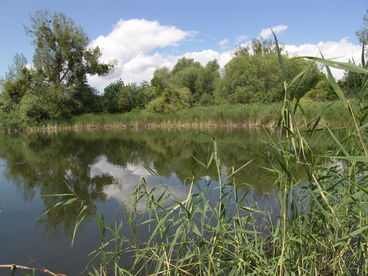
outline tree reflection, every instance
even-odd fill
[[[114,198],[127,207],[129,197],[133,192],[141,177],[148,177],[148,183],[159,186],[159,182],[149,178],[148,174],[136,173],[144,165],[155,170],[169,185],[172,194],[179,199],[186,196],[185,187],[180,188],[185,178],[195,175],[196,179],[207,178],[216,178],[216,171],[214,167],[207,170],[196,163],[192,156],[204,161],[209,157],[212,150],[212,142],[210,136],[198,131],[170,131],[152,130],[141,132],[130,131],[118,132],[111,131],[99,132],[66,132],[55,134],[5,135],[0,137],[0,157],[7,161],[6,177],[14,183],[27,201],[32,200],[35,195],[66,194],[71,190],[90,207],[87,219],[93,217],[96,211],[94,207],[96,203],[105,201],[109,198]],[[252,166],[240,171],[237,176],[237,183],[250,183],[258,195],[265,195],[273,189],[273,176],[260,168],[267,166],[270,159],[261,154],[266,150],[264,144],[258,139],[263,137],[260,132],[238,131],[231,132],[215,132],[222,164],[224,171],[232,166],[239,167],[254,158]],[[72,204],[52,210],[42,217],[40,221],[45,224],[50,232],[57,233],[60,229],[67,234],[71,234],[78,215],[79,201]],[[44,210],[51,208],[64,197],[41,197],[44,205]],[[244,189],[248,189],[249,185],[244,185]]]

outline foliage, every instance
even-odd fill
[[[74,115],[86,113],[98,113],[103,111],[103,104],[101,98],[101,97],[98,93],[98,91],[87,84],[83,83],[79,83],[75,88],[72,93],[72,97],[75,103],[74,108],[69,111],[73,113],[73,115]]]
[[[150,82],[151,86],[155,87],[156,88],[160,91],[163,91],[169,88],[168,79],[169,81],[170,75],[170,70],[166,67],[163,67],[156,69]]]
[[[145,82],[140,85],[132,84],[122,86],[120,91],[119,98],[119,106],[122,112],[128,112],[134,109],[144,109],[147,104],[153,99],[157,96],[157,89],[151,87]]]
[[[207,104],[213,103],[213,101],[209,100],[214,91],[217,84],[220,80],[219,67],[218,62],[215,60],[208,62],[206,66],[202,66],[199,62],[195,62],[194,59],[189,59],[184,57],[179,59],[171,71],[165,67],[157,69],[154,73],[151,83],[152,86],[158,89],[160,95],[171,90],[186,88],[190,91],[190,104],[198,104],[202,103]],[[155,101],[155,105],[158,106],[159,102],[163,103],[163,97]],[[155,110],[159,110],[156,107]],[[165,114],[167,111],[163,111]]]
[[[113,68],[113,62],[108,64],[99,62],[101,55],[99,48],[88,48],[89,40],[82,28],[76,25],[73,20],[60,13],[52,13],[48,11],[37,11],[31,18],[31,24],[26,30],[28,35],[32,37],[35,50],[32,66],[29,66],[23,55],[17,55],[6,76],[0,82],[2,90],[0,97],[0,110],[5,113],[11,113],[13,117],[19,119],[19,126],[30,123],[42,123],[46,120],[68,120],[72,116],[90,113],[124,113],[139,110],[147,110],[151,113],[170,113],[196,106],[205,106],[233,104],[270,103],[282,101],[284,96],[284,81],[288,81],[290,86],[290,98],[299,100],[310,91],[309,98],[317,100],[321,99],[328,100],[333,99],[322,74],[314,62],[299,58],[290,58],[283,54],[286,80],[281,80],[282,74],[278,65],[279,60],[278,49],[272,41],[255,39],[247,46],[240,47],[234,51],[234,57],[226,64],[223,72],[216,60],[209,61],[205,66],[193,59],[184,57],[179,59],[171,70],[166,67],[156,69],[150,82],[144,82],[140,84],[128,83],[119,80],[109,84],[102,95],[87,83],[87,75],[107,75]],[[355,86],[364,82],[365,75],[353,72],[348,74],[341,83],[349,95],[357,94]],[[365,27],[357,33],[360,39],[364,43]],[[290,83],[296,76],[300,76],[294,82]],[[16,125],[14,119],[10,125]],[[55,106],[60,102],[59,109]]]
[[[8,77],[3,83],[2,88],[2,93],[0,97],[1,109],[5,112],[11,112],[16,110],[22,98],[30,88],[33,82],[33,77],[31,71],[24,67],[18,71],[15,76]]]
[[[355,72],[349,70],[345,72],[342,82],[342,86],[345,91],[348,95],[354,95],[352,96],[361,95],[366,95],[368,87],[362,84],[366,83],[367,77],[367,73]],[[367,69],[367,65],[368,66],[366,62],[368,55],[368,10],[364,16],[363,21],[363,26],[360,30],[356,32],[357,37],[362,46],[362,52],[360,64]],[[353,60],[353,63],[358,62]]]
[[[98,47],[91,49],[88,48],[89,39],[80,26],[76,26],[73,20],[60,13],[51,13],[48,11],[37,10],[31,18],[32,23],[30,27],[26,28],[27,34],[33,38],[33,43],[36,47],[33,59],[34,67],[38,74],[42,75],[45,80],[50,83],[56,85],[63,83],[69,86],[76,85],[80,83],[86,83],[86,78],[87,74],[94,75],[94,74],[103,75],[107,74],[111,69],[111,64],[103,64],[98,62],[101,53]]]
[[[146,109],[148,112],[165,113],[172,113],[177,112],[186,108],[190,107],[190,97],[191,93],[189,89],[184,87],[185,88],[174,88],[164,92],[162,95],[153,100],[148,104]]]
[[[284,85],[285,96],[280,113],[280,127],[275,138],[271,135],[264,146],[273,150],[267,154],[272,160],[272,167],[264,168],[274,176],[276,187],[275,193],[278,209],[277,214],[273,214],[246,200],[248,194],[243,195],[236,180],[236,173],[247,168],[248,162],[239,168],[223,169],[215,141],[211,155],[205,160],[197,160],[199,167],[209,170],[213,167],[217,173],[216,177],[201,184],[193,177],[188,179],[190,187],[187,197],[182,200],[175,200],[171,204],[164,204],[172,197],[167,188],[157,197],[144,180],[140,182],[133,197],[133,211],[124,210],[125,220],[115,222],[112,227],[106,226],[102,217],[99,221],[102,239],[101,247],[94,252],[101,260],[100,273],[109,273],[113,269],[121,274],[138,275],[144,274],[197,275],[366,275],[368,271],[367,253],[368,227],[367,166],[368,161],[367,138],[367,101],[359,103],[365,108],[356,109],[344,95],[334,79],[328,66],[330,60],[320,59],[326,65],[330,83],[349,116],[349,126],[339,139],[334,131],[325,126],[334,145],[324,152],[315,151],[311,145],[311,138],[316,134],[316,124],[313,120],[302,126],[294,118],[300,108],[300,102],[291,98],[294,88],[288,85],[296,82],[304,76],[298,75]],[[149,227],[150,235],[144,242],[135,235],[138,227]],[[293,167],[297,163],[302,165],[306,173],[304,179],[297,176]],[[147,205],[144,213],[135,207],[143,200]],[[216,200],[212,201],[206,196],[211,193],[217,193]],[[124,257],[128,252],[133,260],[127,264]],[[359,69],[348,64],[339,64],[346,68]],[[216,181],[217,189],[211,189],[211,181]],[[282,75],[287,76],[284,65]],[[285,60],[280,56],[280,66]],[[128,235],[124,227],[130,227]]]
[[[363,27],[359,30],[356,33],[357,36],[359,40],[362,45],[363,49],[362,48],[362,53],[366,55],[368,50],[366,47],[368,44],[368,10],[367,10],[363,18]],[[363,61],[362,65],[365,66],[364,62]]]
[[[120,112],[129,112],[135,109],[144,109],[149,102],[159,95],[158,88],[152,86],[145,82],[139,85],[135,84],[124,84],[124,81],[119,80],[106,87],[102,96],[102,100],[104,107],[104,111],[109,113]]]
[[[103,64],[98,61],[101,55],[99,48],[88,49],[89,39],[80,27],[76,26],[71,19],[60,13],[51,13],[47,11],[37,11],[31,18],[31,26],[25,29],[32,38],[35,49],[32,68],[27,68],[27,61],[22,55],[15,56],[14,64],[2,81],[1,107],[3,112],[10,112],[25,122],[41,122],[47,120],[67,120],[71,115],[89,112],[98,112],[102,110],[99,98],[94,90],[87,83],[87,75],[104,75],[111,71],[113,64]]]
[[[321,80],[320,80],[315,87],[306,94],[305,97],[316,101],[330,101],[338,99],[331,85],[328,80],[325,78]]]
[[[124,85],[123,81],[119,80],[115,82],[110,84],[104,89],[104,93],[102,96],[102,100],[104,108],[104,111],[110,113],[116,113],[121,111],[119,107],[119,102],[118,104],[120,91]]]
[[[281,101],[283,97],[283,83],[280,78],[281,74],[278,63],[278,56],[275,52],[274,46],[269,43],[254,40],[251,48],[241,48],[236,52],[235,56],[225,67],[225,74],[224,78],[217,88],[216,95],[218,103],[223,99],[232,104],[237,103],[246,103],[261,102],[265,103]],[[312,62],[301,59],[291,59],[283,55],[285,61],[286,73],[288,79],[292,79],[297,75],[305,70],[309,70],[309,74],[297,84],[298,89],[294,89],[297,93],[293,93],[293,98],[299,99],[315,85],[322,76],[316,65]]]
[[[28,91],[24,97],[21,100],[19,104],[19,108],[17,111],[22,119],[22,121],[26,122],[30,125],[48,120],[54,120],[59,121],[67,119],[71,116],[73,106],[75,102],[69,94],[65,91],[65,87],[61,86],[56,87],[46,86],[37,86],[32,90]]]

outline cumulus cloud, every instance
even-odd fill
[[[105,62],[117,61],[116,70],[108,77],[103,77],[93,76],[89,77],[89,83],[98,89],[102,89],[109,83],[120,78],[128,82],[141,81],[150,77],[157,65],[163,66],[170,65],[170,57],[164,57],[157,53],[152,55],[148,55],[152,50],[169,46],[176,46],[182,41],[194,35],[193,31],[184,31],[179,29],[174,26],[165,26],[156,21],[150,21],[143,19],[133,19],[129,20],[119,20],[117,24],[113,26],[112,32],[105,36],[100,36],[91,42],[90,47],[94,47],[98,46],[101,50],[102,54],[101,60]]]
[[[267,39],[268,38],[272,35],[272,30],[275,34],[278,33],[279,33],[288,29],[288,26],[284,25],[280,24],[282,25],[279,25],[269,28],[262,29],[259,35],[259,38],[263,39]]]
[[[236,39],[236,44],[238,44],[244,41],[248,38],[248,36],[241,34],[243,35],[239,35]]]
[[[221,67],[225,66],[226,63],[230,61],[233,56],[233,55],[232,51],[229,51],[219,52],[209,49],[198,52],[188,52],[186,53],[182,56],[178,57],[179,58],[183,57],[190,58],[194,59],[194,60],[199,62],[203,65],[205,65],[210,61],[216,59]]]
[[[142,164],[127,163],[126,166],[119,166],[109,162],[106,156],[102,155],[97,158],[95,163],[89,166],[89,177],[92,179],[96,177],[106,176],[107,175],[112,177],[113,183],[104,187],[103,192],[109,198],[115,199],[119,203],[130,210],[133,206],[131,200],[133,195],[136,190],[137,185],[141,182],[141,178],[144,177],[148,181],[147,188],[148,190],[152,190],[154,196],[158,198],[163,192],[167,191],[170,195],[166,203],[172,203],[173,200],[178,201],[184,200],[187,196],[187,189],[183,186],[170,186],[166,187],[160,183],[161,181],[152,176],[149,171],[144,168]],[[146,201],[148,199],[143,197],[137,204],[136,208],[140,211],[145,211],[147,206]],[[171,176],[176,180],[176,175]],[[151,168],[154,169],[151,163]]]
[[[158,53],[158,48],[163,48],[169,46],[174,46],[193,36],[193,32],[181,30],[173,26],[166,26],[162,25],[156,21],[149,21],[142,19],[134,19],[130,20],[121,20],[116,24],[108,35],[99,37],[91,43],[91,47],[99,46],[103,53],[102,60],[106,62],[116,59],[117,65],[114,71],[110,75],[103,77],[89,76],[89,84],[101,91],[108,85],[116,80],[121,79],[127,83],[136,82],[149,81],[152,77],[153,73],[157,68],[165,66],[172,69],[178,59],[183,57],[192,58],[204,65],[208,62],[214,59],[218,60],[220,66],[224,67],[227,62],[233,57],[233,52],[229,50],[216,51],[211,49],[205,49],[201,51],[188,52],[178,55],[174,55],[166,54],[162,51]],[[326,58],[339,58],[336,60],[343,61],[354,60],[360,62],[361,47],[350,42],[344,38],[337,42],[320,42],[315,44],[291,45],[287,44],[283,46],[290,56],[320,56],[320,50]],[[261,30],[260,37],[265,38],[269,37],[271,33],[270,28]],[[341,78],[343,75],[343,70],[333,69],[333,73],[336,78]],[[288,28],[284,25],[279,25],[272,28],[275,32],[280,32]],[[240,42],[247,39],[245,35],[241,35],[235,39]],[[222,44],[227,45],[230,40],[224,39]],[[249,41],[241,45],[249,45]]]
[[[316,44],[289,45],[285,45],[285,49],[287,53],[291,56],[308,56],[321,57],[321,52],[325,58],[329,59],[333,59],[337,61],[347,62],[353,60],[359,64],[361,53],[361,47],[350,42],[349,42],[347,38],[343,38],[343,39],[337,42],[332,41],[324,42],[320,42]],[[335,78],[339,79],[343,77],[344,71],[342,70],[331,68],[331,70]]]
[[[145,52],[148,52],[154,49],[162,47],[178,45],[179,41],[191,36],[192,32],[184,31],[172,26],[165,26],[156,21],[150,21],[143,19],[133,19],[129,20],[120,20],[113,28],[112,32],[106,36],[100,36],[90,44],[92,47],[99,46],[102,51],[104,60],[115,59],[119,61],[125,62],[135,55]]]
[[[224,39],[219,42],[220,47],[223,49],[228,47],[227,43],[228,44],[229,43],[229,39],[227,38]]]

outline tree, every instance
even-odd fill
[[[162,92],[167,89],[169,88],[168,79],[169,81],[170,75],[170,71],[167,67],[164,67],[156,69],[150,82],[152,86],[157,88],[158,90]]]
[[[216,89],[216,101],[220,103],[222,102],[235,103],[246,103],[261,102],[266,103],[280,101],[284,95],[284,90],[278,58],[278,55],[273,45],[269,43],[255,40],[247,50],[241,48],[235,56],[225,67],[225,74],[223,79]],[[284,54],[283,57],[288,79],[291,80],[298,74],[305,70],[308,72],[299,84],[292,97],[299,99],[307,92],[314,87],[321,77],[321,73],[313,62],[300,59],[292,59]]]
[[[309,98],[313,100],[320,101],[329,101],[336,100],[337,96],[332,87],[330,83],[326,77],[324,77],[317,83],[315,87],[306,94],[306,98]]]
[[[1,91],[0,104],[2,110],[6,112],[10,112],[14,110],[20,102],[22,98],[30,87],[32,82],[32,75],[30,70],[26,68],[27,63],[27,59],[21,54],[16,54],[13,60],[14,64],[10,66],[8,71],[5,76],[5,77],[0,80],[1,87]]]
[[[185,88],[173,88],[164,92],[161,96],[158,97],[153,100],[147,105],[146,110],[150,112],[161,113],[170,113],[177,112],[183,109],[190,107],[190,99],[191,93],[189,89],[184,87]]]
[[[177,72],[189,67],[197,67],[197,68],[201,67],[201,64],[199,62],[195,62],[194,59],[190,59],[190,58],[183,57],[178,60],[173,69],[171,72],[171,74],[173,74],[177,73]]]
[[[364,67],[366,62],[365,62],[368,50],[366,46],[367,46],[368,42],[368,11],[367,9],[366,13],[363,18],[363,27],[359,30],[356,33],[357,36],[362,46],[362,66]]]
[[[141,85],[133,84],[123,85],[120,90],[119,97],[119,102],[118,100],[119,108],[124,112],[128,112],[134,109],[144,109],[148,103],[158,96],[159,94],[156,88],[150,86],[147,82],[143,82]]]
[[[104,107],[104,111],[110,113],[116,113],[122,111],[119,107],[119,97],[120,91],[124,85],[124,82],[121,80],[119,80],[115,82],[110,84],[104,89],[104,93],[102,97],[102,99]]]
[[[208,95],[213,95],[216,83],[220,80],[219,66],[216,60],[211,61],[204,67],[199,62],[195,62],[194,59],[189,59],[184,57],[178,60],[171,72],[164,71],[161,68],[162,71],[156,71],[157,75],[156,74],[151,82],[152,84],[161,83],[161,87],[165,87],[164,91],[180,88],[187,88],[190,92],[190,103],[197,104],[201,102],[201,97],[208,98]],[[158,73],[161,73],[161,78],[157,77]],[[206,96],[203,94],[209,94]],[[205,102],[208,102],[206,98]]]
[[[32,25],[26,29],[27,34],[33,38],[33,43],[36,47],[33,59],[34,66],[38,74],[42,75],[46,81],[55,85],[63,83],[69,86],[86,83],[87,74],[94,75],[94,74],[103,75],[109,73],[113,66],[112,64],[105,64],[98,61],[101,56],[101,53],[98,47],[91,49],[88,48],[89,39],[81,27],[75,25],[74,21],[61,13],[51,13],[47,11],[38,10],[31,18]]]
[[[35,48],[32,68],[29,69],[25,66],[27,62],[23,56],[17,56],[14,63],[2,84],[1,107],[3,111],[17,113],[24,121],[35,122],[40,122],[44,120],[62,120],[79,113],[101,111],[101,107],[99,97],[93,88],[88,85],[86,76],[95,74],[104,75],[112,70],[113,64],[100,63],[101,52],[98,47],[92,49],[88,48],[89,39],[80,26],[75,25],[73,20],[60,13],[51,13],[47,11],[37,11],[31,18],[31,26],[26,29],[27,34],[32,37]]]
[[[367,78],[367,74],[363,74],[350,71],[344,73],[344,77],[342,81],[343,87],[346,93],[353,95],[357,95],[358,94],[362,95],[366,93],[368,88],[364,83],[366,82]],[[357,37],[362,46],[361,63],[362,67],[368,67],[366,60],[367,60],[368,52],[368,9],[363,18],[363,27],[356,32]]]

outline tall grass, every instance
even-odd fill
[[[328,119],[312,114],[298,102],[292,100],[292,95],[304,79],[303,73],[290,81],[284,78],[285,97],[279,112],[278,139],[271,135],[265,143],[272,150],[273,166],[265,169],[274,175],[277,192],[278,212],[271,213],[249,202],[247,193],[241,192],[235,176],[238,171],[247,169],[248,163],[239,168],[222,169],[215,139],[212,153],[207,160],[197,160],[198,166],[208,170],[215,168],[218,177],[200,184],[194,177],[186,179],[191,187],[186,199],[178,201],[166,189],[158,197],[154,189],[149,190],[143,178],[138,186],[132,200],[132,209],[123,210],[124,219],[115,221],[113,225],[106,225],[102,214],[98,222],[101,232],[101,246],[91,254],[100,259],[100,266],[89,270],[91,275],[368,275],[368,190],[367,165],[368,161],[367,144],[367,80],[363,86],[358,104],[353,105],[344,95],[331,74],[329,65],[366,74],[367,69],[349,64],[308,57],[322,63],[326,66],[330,81],[339,99],[337,112],[345,115],[346,129],[339,139],[326,123]],[[324,152],[314,152],[310,145],[321,124],[330,134],[330,138],[335,146]],[[307,177],[301,181],[292,169],[297,164],[303,167]],[[140,227],[148,227],[150,234],[144,240],[137,234]],[[208,193],[216,194],[217,201],[209,201]],[[144,212],[136,206],[143,203],[147,206]],[[280,54],[279,60],[282,69],[284,63]]]
[[[140,128],[173,128],[177,127],[192,128],[235,128],[258,127],[274,127],[277,123],[279,119],[279,111],[282,107],[282,103],[276,103],[268,104],[258,103],[256,104],[220,105],[219,106],[195,107],[175,113],[167,114],[150,113],[145,111],[135,111],[127,113],[111,114],[85,114],[74,117],[68,122],[48,122],[45,127],[49,129],[56,129],[71,128],[75,129],[84,128],[127,128],[131,127]],[[340,107],[343,107],[339,101],[333,102],[303,102],[302,107],[302,112],[295,113],[295,118],[301,123],[312,120],[320,116],[332,125],[339,126],[343,126],[348,123],[347,118],[349,113]]]

